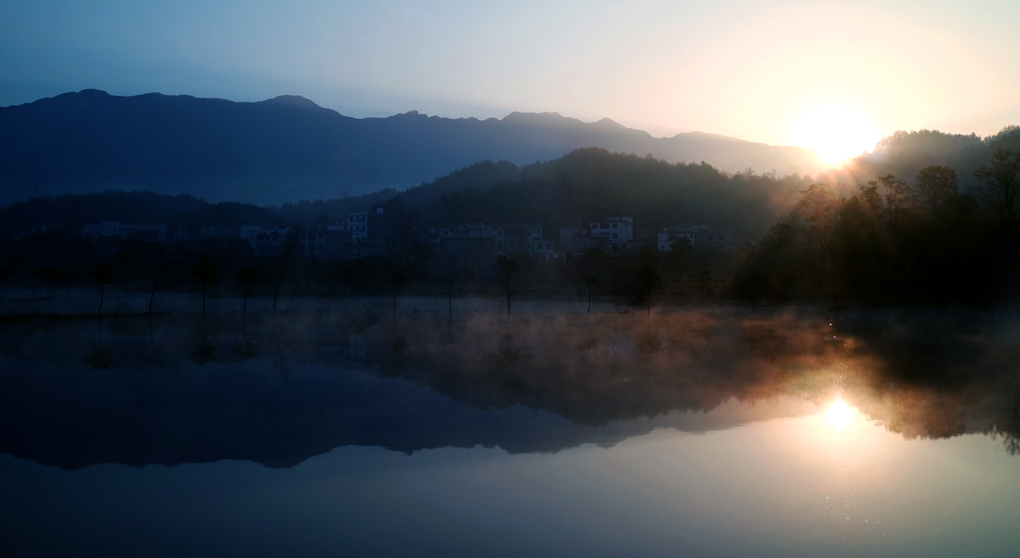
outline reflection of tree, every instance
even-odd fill
[[[112,351],[99,343],[86,355],[84,362],[93,370],[108,369],[112,366],[113,356]]]
[[[105,288],[109,285],[113,283],[114,277],[114,269],[112,265],[106,264],[97,264],[88,272],[94,281],[97,289],[99,290],[101,298],[99,307],[97,311],[97,315],[101,315],[105,294]]]
[[[189,354],[190,359],[196,364],[200,366],[212,361],[214,357],[215,348],[210,339],[203,319],[198,331],[199,342],[195,349]]]

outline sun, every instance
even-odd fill
[[[871,151],[880,138],[866,118],[862,114],[842,106],[827,106],[814,109],[804,114],[794,126],[791,135],[792,143],[812,149],[823,162],[834,165],[867,151]]]
[[[828,423],[838,431],[840,431],[850,424],[854,417],[854,412],[842,401],[837,400],[831,404],[826,413],[826,419]]]

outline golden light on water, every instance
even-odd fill
[[[836,401],[831,404],[826,412],[826,421],[839,432],[850,424],[854,417],[854,411],[849,408],[843,401]]]
[[[812,149],[824,163],[837,164],[864,152],[872,150],[880,137],[874,130],[868,119],[856,111],[840,106],[827,106],[814,109],[804,114],[792,129],[791,139],[794,144]]]

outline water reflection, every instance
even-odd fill
[[[70,469],[104,461],[139,465],[243,459],[283,468],[343,445],[373,445],[405,452],[434,447],[498,446],[512,452],[547,452],[589,443],[607,446],[660,427],[701,432],[786,415],[821,414],[837,434],[869,420],[907,438],[944,438],[977,432],[997,438],[1008,453],[1017,454],[1020,429],[1014,336],[1018,323],[989,312],[945,315],[935,319],[924,313],[842,313],[834,318],[808,313],[750,314],[726,310],[641,314],[476,313],[459,316],[418,312],[396,318],[366,307],[339,312],[247,315],[240,329],[233,318],[162,315],[81,320],[32,318],[0,323],[0,425],[0,451]]]

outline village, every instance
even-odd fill
[[[427,246],[425,253],[430,271],[441,274],[454,270],[467,271],[477,277],[492,277],[497,274],[496,259],[500,256],[523,258],[539,265],[567,257],[578,257],[594,249],[610,254],[632,252],[643,246],[653,246],[658,252],[669,252],[676,245],[692,252],[727,252],[747,246],[747,239],[716,229],[709,225],[678,225],[652,230],[638,227],[629,216],[612,216],[575,227],[560,227],[557,235],[551,234],[543,224],[514,222],[500,224],[470,223],[427,228],[410,224],[387,212],[385,206],[377,205],[368,211],[347,213],[338,223],[303,227],[278,227],[236,223],[216,225],[189,226],[160,224],[140,225],[109,221],[82,226],[82,236],[94,239],[135,239],[152,242],[185,243],[210,239],[239,239],[250,244],[256,257],[278,257],[289,247],[296,256],[324,262],[373,258],[407,259],[411,246]],[[44,231],[32,229],[16,236],[22,237]]]

